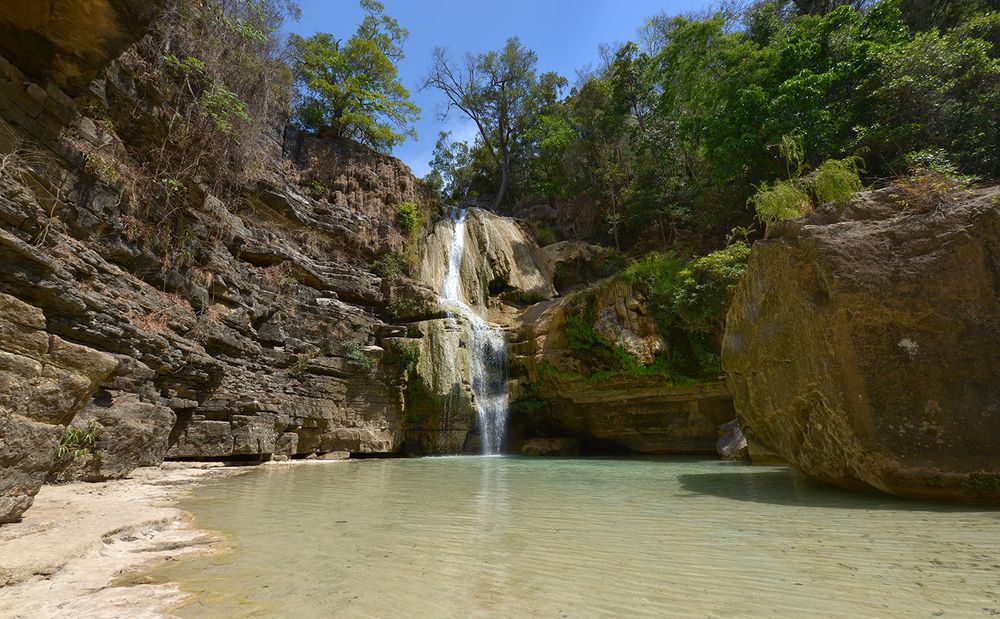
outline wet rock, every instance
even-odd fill
[[[578,440],[573,438],[535,438],[526,440],[521,449],[522,455],[529,456],[570,456],[579,455],[580,451],[580,445]]]
[[[957,196],[957,202],[923,214],[899,209],[888,190],[861,195],[841,213],[827,209],[786,226],[778,237],[755,244],[746,278],[738,288],[728,318],[722,357],[739,415],[747,434],[814,478],[849,488],[874,488],[901,496],[1000,501],[1000,466],[996,457],[1000,444],[1000,354],[1000,189],[988,188]]]
[[[470,306],[484,306],[488,297],[493,296],[514,304],[528,304],[552,298],[558,293],[536,260],[537,246],[529,233],[516,221],[479,208],[471,208],[466,217],[465,257],[461,267],[461,295]],[[448,254],[452,239],[453,226],[450,220],[444,218],[437,225],[428,239],[421,265],[419,280],[436,290],[443,280],[447,270]]]
[[[716,445],[716,450],[722,458],[731,459],[742,459],[749,456],[747,448],[748,446],[747,440],[744,436],[737,420],[733,420],[719,426],[719,439]]]
[[[511,395],[515,400],[513,423],[529,436],[579,437],[584,447],[594,451],[624,451],[653,454],[680,453],[714,454],[718,426],[735,417],[730,394],[721,380],[708,380],[692,385],[675,385],[659,374],[631,376],[620,372],[597,380],[589,376],[592,368],[585,356],[590,352],[577,350],[571,345],[566,332],[567,311],[576,312],[578,299],[568,297],[532,306],[524,315],[518,341],[511,345],[513,371],[525,385]],[[627,288],[618,288],[603,297],[611,304],[595,305],[596,314],[607,313],[606,326],[615,325],[616,330],[608,333],[625,344],[623,324],[644,324],[651,328],[646,333],[658,339],[659,335],[652,320],[641,307],[628,297]],[[619,306],[625,318],[620,323],[616,310]]]

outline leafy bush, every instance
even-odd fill
[[[555,243],[558,239],[555,231],[549,226],[545,225],[541,225],[538,230],[537,235],[537,241],[540,246],[546,246]]]
[[[909,173],[906,177],[899,179],[889,196],[901,208],[921,213],[954,204],[958,201],[961,191],[966,189],[978,180],[976,177],[962,174],[943,150],[925,150],[907,154]]]
[[[839,160],[831,159],[826,161],[806,177],[809,185],[819,204],[844,201],[864,188],[859,174],[862,161],[858,158],[852,157]]]
[[[341,354],[346,359],[349,364],[368,369],[376,367],[378,362],[376,358],[364,351],[363,345],[361,341],[356,339],[350,339],[343,342],[341,346]]]
[[[406,232],[411,234],[417,230],[421,222],[421,212],[415,203],[407,201],[398,205],[397,210],[397,220],[401,226]]]
[[[376,258],[372,263],[372,270],[378,275],[383,278],[392,279],[406,274],[408,270],[408,264],[405,258],[399,254],[394,252],[387,252]]]
[[[733,291],[746,272],[751,247],[744,242],[738,241],[723,249],[695,259],[679,272],[679,283],[673,295],[674,312],[688,331],[716,334],[721,334],[724,328],[725,315],[731,301]]]
[[[801,216],[811,208],[812,204],[808,193],[797,187],[795,182],[791,180],[779,180],[770,185],[764,183],[750,199],[759,220],[765,224],[765,238],[768,234],[771,226],[776,223]]]
[[[85,428],[70,425],[66,427],[58,447],[58,457],[81,458],[93,454],[97,439],[100,433],[100,427],[95,420],[90,420]]]

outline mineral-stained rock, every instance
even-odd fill
[[[653,362],[657,354],[665,352],[667,345],[660,333],[655,321],[644,308],[644,300],[630,283],[618,281],[596,292],[594,304],[594,330],[611,342],[631,354],[642,363],[647,365]]]
[[[118,365],[113,356],[67,342],[46,332],[45,316],[39,309],[0,292],[0,523],[14,521],[28,508],[54,461],[63,427],[90,398],[98,386]]]
[[[747,276],[737,290],[729,315],[722,357],[739,415],[750,442],[760,441],[812,477],[844,487],[871,487],[902,496],[1000,501],[1000,281],[1000,189],[990,188],[958,196],[959,201],[925,213],[901,211],[887,191],[857,197],[841,214],[827,210],[787,225],[776,238],[755,243]]]
[[[0,15],[0,52],[31,78],[44,84],[46,80],[51,80],[64,90],[75,95],[109,62],[119,55],[128,45],[143,35],[149,22],[166,3],[162,0],[52,0],[45,2],[34,0],[7,0]]]
[[[563,293],[586,284],[608,277],[621,270],[625,265],[625,259],[613,250],[581,241],[562,241],[540,248],[536,253],[540,267],[559,292]]]
[[[471,208],[466,216],[465,229],[465,252],[461,267],[461,295],[470,306],[482,306],[490,295],[515,303],[532,303],[554,297],[557,292],[536,260],[537,246],[518,221],[477,208]],[[420,281],[435,288],[439,287],[447,271],[449,250],[452,242],[453,225],[450,220],[444,219],[437,224],[427,241],[421,265]]]

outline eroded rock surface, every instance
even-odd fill
[[[887,190],[859,197],[841,214],[826,210],[787,225],[777,238],[755,243],[747,277],[738,289],[729,316],[722,357],[742,425],[751,444],[760,441],[812,477],[844,487],[870,487],[901,496],[1000,501],[1000,257],[1000,191],[992,188],[959,195],[957,202],[923,213],[900,210]]]
[[[46,332],[46,320],[41,310],[8,295],[0,293],[0,523],[16,521],[30,505],[53,464],[64,427],[89,400],[98,386],[118,365],[113,356],[67,342]]]
[[[657,454],[674,453],[714,453],[718,426],[734,417],[731,398],[722,380],[708,380],[689,385],[673,383],[661,374],[633,375],[623,372],[595,372],[590,358],[596,351],[581,351],[574,348],[567,335],[567,316],[579,302],[578,298],[568,297],[532,306],[524,316],[520,340],[513,346],[515,371],[521,375],[515,410],[517,430],[530,437],[572,437],[580,440],[585,450]],[[629,287],[610,286],[606,293],[595,296],[593,308],[594,329],[604,328],[610,332],[607,339],[618,343],[625,353],[630,342],[655,341],[657,346],[665,346],[651,319]],[[623,325],[646,325],[637,334]],[[637,363],[645,349],[640,346],[635,352]]]

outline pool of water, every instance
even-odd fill
[[[224,532],[232,542],[231,551],[181,562],[156,572],[159,579],[177,581],[196,597],[177,613],[183,617],[459,617],[960,617],[1000,615],[1000,512],[992,509],[906,501],[827,488],[787,469],[691,459],[547,459],[455,457],[268,468],[206,483],[181,505],[195,515],[197,526]]]

